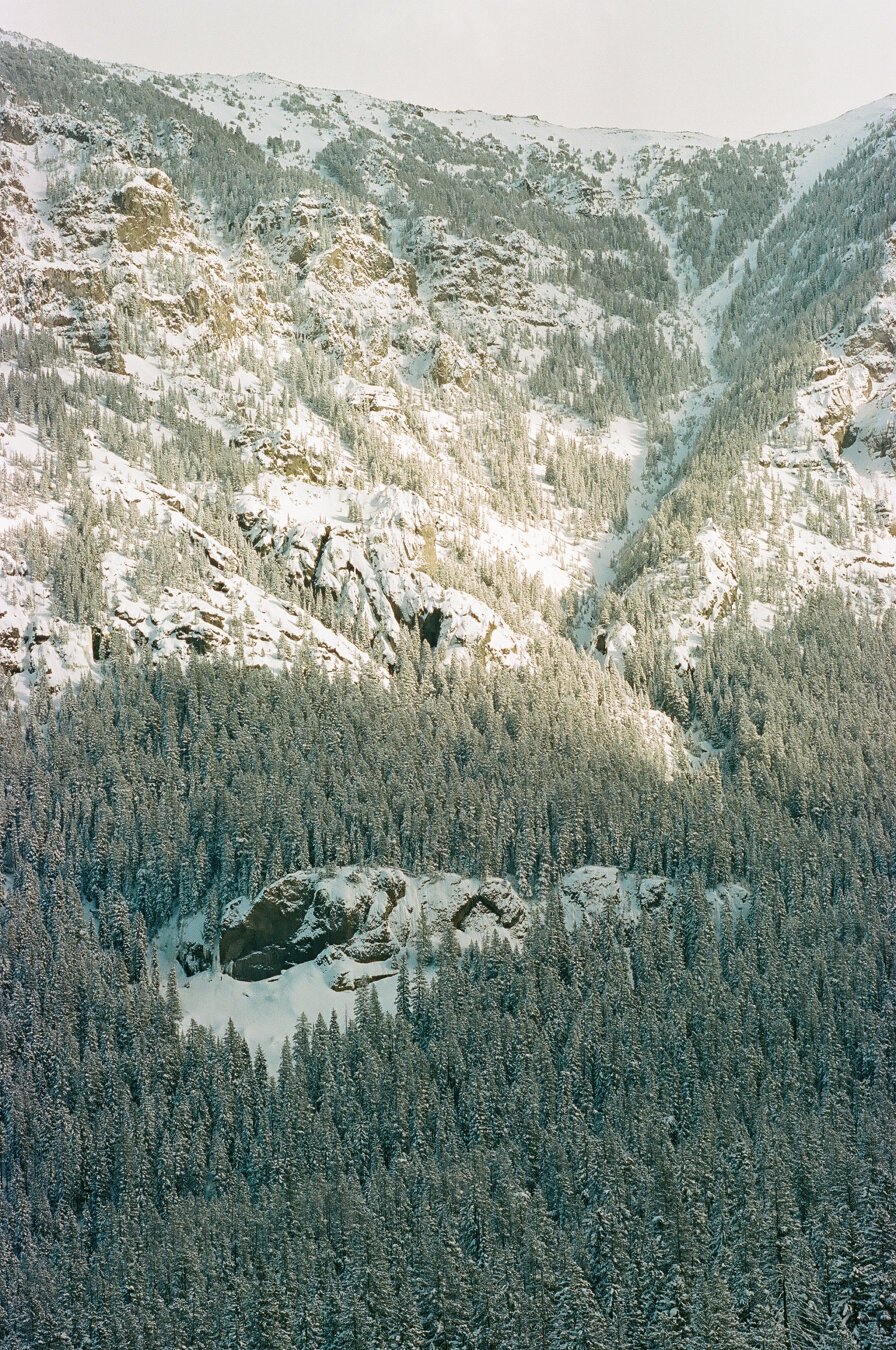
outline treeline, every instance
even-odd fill
[[[583,863],[617,864],[646,874],[699,875],[705,886],[736,879],[765,894],[775,889],[793,899],[858,874],[885,887],[893,866],[891,767],[896,744],[890,711],[895,697],[893,621],[878,627],[854,619],[836,597],[819,596],[766,639],[739,623],[712,641],[709,664],[700,667],[671,711],[719,747],[723,762],[712,754],[697,773],[668,773],[664,742],[646,732],[647,708],[564,643],[544,646],[537,674],[444,668],[409,635],[389,688],[375,676],[329,680],[309,662],[282,676],[216,663],[117,666],[111,661],[104,682],[69,693],[39,721],[5,723],[4,754],[10,777],[1,819],[10,844],[32,828],[33,813],[49,812],[83,899],[94,907],[123,901],[155,931],[176,913],[191,914],[215,895],[223,903],[294,867],[374,860],[402,865],[410,872],[438,869],[514,876],[525,891],[548,895],[558,877]],[[48,699],[40,684],[33,699],[39,717]]]

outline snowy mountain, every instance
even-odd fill
[[[391,682],[405,654],[428,645],[438,662],[538,673],[549,652],[568,649],[599,668],[611,716],[673,775],[695,774],[719,753],[692,702],[693,675],[710,634],[742,618],[764,632],[821,586],[837,586],[862,613],[879,614],[896,596],[896,241],[895,96],[812,129],[737,142],[636,131],[558,128],[533,119],[431,109],[289,84],[263,75],[177,77],[94,64],[4,33],[0,242],[3,497],[0,654],[15,699],[52,698],[73,681],[102,680],[108,661],[218,659],[280,673],[309,658],[330,675]],[[179,916],[180,935],[208,923],[203,906]],[[390,939],[383,949],[390,974],[407,943]]]
[[[744,140],[549,126],[536,119],[441,111],[254,76],[174,76],[92,63],[13,34],[0,34],[0,1346],[211,1350],[466,1350],[883,1350],[896,1344],[896,1081],[893,1036],[896,980],[896,98],[883,99],[820,127]]]

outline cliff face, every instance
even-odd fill
[[[426,641],[440,658],[524,667],[547,632],[568,633],[623,671],[645,653],[638,612],[661,595],[670,657],[680,672],[697,656],[705,633],[737,610],[754,570],[783,565],[791,603],[821,580],[890,598],[893,560],[891,263],[880,274],[875,316],[828,336],[820,364],[784,419],[769,424],[732,482],[723,481],[680,549],[642,576],[619,621],[601,613],[619,559],[688,471],[689,455],[725,390],[714,357],[759,241],[772,239],[783,209],[810,199],[820,172],[837,168],[864,138],[883,137],[894,109],[885,101],[809,132],[722,147],[709,138],[553,129],[534,120],[451,114],[288,85],[264,77],[179,79],[97,67],[7,35],[0,47],[7,85],[0,121],[0,266],[6,371],[17,372],[0,445],[4,465],[6,554],[0,586],[3,663],[23,697],[42,674],[53,689],[100,668],[111,649],[187,659],[192,653],[279,667],[306,650],[329,671],[391,670],[404,637]],[[47,94],[46,62],[72,103],[67,112]],[[776,608],[760,593],[758,622]]]

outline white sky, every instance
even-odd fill
[[[812,125],[896,90],[896,2],[892,0],[0,0],[0,24],[96,59],[129,62],[171,72],[211,71],[232,74],[258,69],[303,84],[353,89],[449,109],[477,107],[496,112],[534,113],[562,124],[698,130],[735,136]]]

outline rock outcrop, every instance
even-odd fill
[[[527,662],[526,639],[513,632],[494,610],[471,594],[438,584],[423,567],[435,564],[435,526],[429,505],[414,492],[383,486],[362,501],[360,522],[347,523],[322,514],[309,519],[306,500],[296,512],[305,517],[292,521],[289,500],[282,493],[275,512],[256,494],[244,493],[237,501],[238,518],[250,542],[261,552],[273,552],[293,575],[315,591],[329,593],[342,609],[380,639],[387,663],[392,657],[403,627],[416,626],[422,638],[442,657],[449,660],[462,653],[477,653],[486,661],[513,667]]]
[[[466,879],[454,874],[412,878],[397,868],[345,868],[325,872],[309,870],[287,874],[266,887],[253,899],[238,899],[225,912],[221,924],[220,961],[225,971],[242,981],[269,978],[292,966],[323,957],[327,966],[339,962],[368,967],[395,958],[425,921],[436,927],[447,924],[462,933],[474,934],[485,926],[522,936],[528,924],[528,910],[509,882],[500,878]],[[349,972],[342,970],[343,984]]]
[[[203,914],[191,917],[180,930],[177,959],[188,976],[219,959],[224,974],[249,982],[274,978],[293,967],[315,961],[331,988],[348,990],[366,981],[394,976],[402,953],[418,955],[421,942],[438,944],[448,928],[454,931],[461,945],[495,934],[514,940],[524,937],[542,902],[523,899],[508,879],[496,877],[471,878],[452,873],[412,876],[393,866],[344,867],[291,872],[273,881],[252,898],[242,897],[229,904],[222,917],[218,953],[212,953],[205,944]],[[558,894],[565,921],[571,926],[615,917],[634,924],[644,912],[677,900],[679,885],[663,876],[643,876],[611,866],[583,866],[560,880]],[[733,882],[707,892],[708,907],[716,916],[726,907],[739,911],[747,903],[747,890]]]

